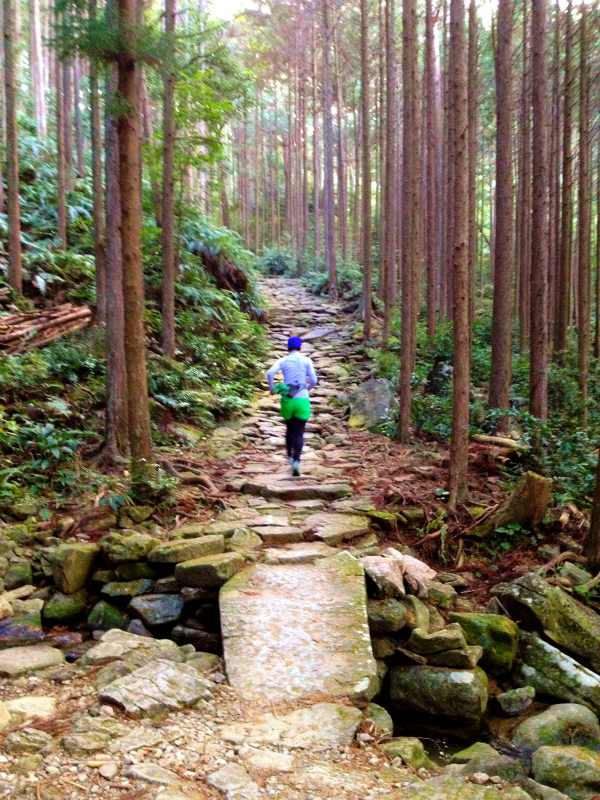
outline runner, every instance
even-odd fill
[[[286,444],[288,460],[294,476],[300,476],[300,460],[303,447],[304,434],[306,423],[311,418],[311,409],[309,391],[317,385],[317,375],[312,361],[301,353],[302,341],[300,337],[291,336],[287,343],[289,354],[285,357],[280,359],[268,370],[267,375],[271,394],[278,394],[281,398],[281,414],[286,423]],[[274,384],[274,377],[280,370],[283,374],[283,383]]]

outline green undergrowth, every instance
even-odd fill
[[[148,379],[155,443],[175,444],[170,429],[171,422],[183,422],[197,427],[200,435],[242,408],[249,401],[256,385],[257,366],[268,350],[262,321],[262,303],[256,288],[253,255],[245,250],[238,235],[209,223],[192,207],[180,207],[177,223],[180,267],[176,284],[176,324],[178,348],[175,360],[159,356],[162,323],[160,309],[161,266],[160,232],[155,223],[150,188],[145,187],[142,250],[146,292],[146,322]],[[90,328],[41,348],[17,355],[0,355],[0,504],[9,496],[52,489],[63,493],[73,486],[86,458],[101,445],[105,421],[105,334],[103,328]],[[31,133],[20,137],[21,161],[21,196],[24,260],[24,297],[9,296],[3,301],[5,312],[15,305],[23,310],[60,303],[95,304],[95,287],[89,163],[83,179],[76,179],[74,191],[68,193],[69,245],[67,252],[60,252],[56,235],[56,185],[53,153]],[[0,214],[0,254],[7,232],[6,218]],[[0,255],[0,269],[7,269]]]

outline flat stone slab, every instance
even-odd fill
[[[101,689],[99,699],[103,702],[114,704],[131,717],[138,718],[156,715],[168,710],[172,711],[191,706],[201,699],[208,700],[212,699],[212,684],[198,673],[193,667],[160,659],[148,664],[123,677],[119,678]]]
[[[148,559],[150,562],[161,563],[171,563],[175,564],[200,557],[224,552],[224,537],[221,535],[208,535],[195,538],[188,538],[181,540],[176,540],[165,543],[156,548],[149,554]]]
[[[305,483],[300,480],[292,480],[277,482],[268,479],[262,480],[257,479],[245,480],[241,483],[241,493],[246,494],[254,494],[269,498],[284,500],[302,500],[319,499],[328,501],[337,500],[352,495],[353,491],[349,484],[341,483],[320,484],[312,483]]]
[[[161,659],[176,662],[183,662],[183,655],[174,641],[163,639],[153,639],[112,628],[103,634],[99,643],[85,653],[81,661],[82,666],[102,666],[117,660],[126,660],[132,654],[138,655],[144,660],[150,661],[154,659]]]
[[[329,545],[335,545],[347,540],[369,533],[369,519],[362,514],[326,513],[321,512],[309,515],[303,522],[304,529],[312,532],[313,537]]]
[[[261,538],[265,545],[279,545],[302,542],[304,539],[304,535],[301,529],[295,527],[289,526],[276,527],[272,526],[256,526],[253,529]]]
[[[318,560],[335,555],[339,552],[334,548],[330,547],[322,542],[300,542],[298,543],[286,545],[281,548],[269,548],[264,551],[264,563],[271,564],[311,564]]]
[[[259,746],[265,744],[283,746],[290,749],[333,748],[348,746],[352,741],[358,726],[362,719],[362,712],[357,708],[330,703],[320,703],[309,707],[301,708],[285,715],[263,714],[252,723],[240,722],[224,726],[219,734],[223,740],[235,745]]]
[[[46,645],[34,645],[22,647],[15,647],[0,651],[0,677],[15,677],[65,663],[65,657],[61,650]]]
[[[230,580],[220,591],[220,610],[226,670],[231,685],[243,699],[266,698],[276,701],[309,696],[318,692],[334,698],[348,697],[354,700],[370,699],[376,687],[376,666],[371,647],[367,617],[364,573],[360,562],[349,554],[342,553],[311,564],[283,565],[256,564]]]

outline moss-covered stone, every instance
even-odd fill
[[[66,594],[61,592],[57,592],[48,600],[44,606],[42,615],[44,624],[48,627],[73,623],[82,617],[85,611],[88,598],[86,589],[81,589],[73,594]]]
[[[87,619],[88,626],[93,630],[109,630],[115,628],[125,630],[130,621],[130,617],[123,609],[105,601],[101,600],[94,606]]]
[[[426,754],[423,744],[418,738],[410,737],[401,737],[389,742],[385,742],[379,745],[389,758],[393,759],[399,757],[408,765],[417,770],[423,768],[432,771],[439,768]]]
[[[532,769],[535,780],[540,783],[554,788],[565,793],[572,800],[587,800],[600,792],[600,755],[582,747],[553,747],[545,746],[538,749],[532,757]]]
[[[107,583],[115,579],[122,581],[133,581],[141,579],[152,579],[156,577],[160,574],[159,569],[155,566],[144,561],[138,562],[130,562],[118,565],[116,569],[113,577],[104,582]]]
[[[387,599],[383,600],[368,600],[367,609],[369,625],[370,630],[375,633],[387,633],[396,632],[402,629],[405,625],[407,615],[407,611],[405,607],[395,599]]]
[[[152,581],[146,578],[129,581],[114,581],[102,586],[101,594],[114,599],[121,598],[125,600],[145,594],[151,591],[153,586]]]
[[[78,591],[86,585],[92,573],[99,549],[98,545],[89,543],[74,543],[59,546],[52,552],[51,561],[53,579],[58,589],[65,594],[71,594]]]
[[[490,745],[483,742],[475,742],[475,743],[464,749],[453,754],[450,758],[450,764],[466,764],[473,759],[481,757],[495,757],[499,753]]]
[[[596,672],[600,672],[600,616],[591,609],[576,600],[557,586],[551,585],[537,574],[529,573],[507,586],[500,594],[500,600],[515,619],[519,619],[524,630],[543,630],[546,638],[561,648],[586,660]]]
[[[544,712],[529,718],[520,723],[513,733],[512,744],[527,756],[543,746],[558,746],[569,745],[586,748],[595,751],[600,751],[600,725],[594,712],[582,705],[573,703],[565,703],[552,706]]]
[[[412,595],[406,595],[397,599],[406,609],[406,626],[411,630],[418,628],[426,631],[430,631],[430,612],[428,606],[420,599]]]
[[[170,564],[176,564],[205,556],[214,555],[224,552],[225,542],[223,535],[207,535],[192,539],[176,540],[161,544],[151,551],[148,557],[150,562]]]
[[[440,729],[459,726],[463,728],[474,727],[478,725],[487,706],[488,696],[488,682],[486,674],[478,667],[473,670],[455,670],[438,667],[416,665],[407,667],[394,667],[390,672],[390,697],[393,707],[405,715],[427,715],[430,722]]]
[[[159,540],[146,534],[126,530],[121,533],[116,531],[103,537],[100,541],[100,550],[110,564],[116,565],[128,562],[132,562],[146,560],[149,553],[161,543]]]
[[[239,553],[223,553],[194,559],[177,564],[175,571],[175,576],[178,581],[185,586],[218,589],[243,568],[245,564],[244,559]]]
[[[520,761],[503,754],[497,753],[492,754],[476,756],[467,763],[464,768],[463,774],[468,775],[473,775],[479,773],[484,773],[490,776],[496,776],[513,783],[517,783],[526,777],[526,769]]]
[[[456,602],[458,596],[456,591],[453,586],[448,583],[444,584],[436,581],[429,581],[427,584],[427,595],[429,602],[441,608],[446,609],[453,607]]]
[[[10,563],[5,573],[4,578],[5,589],[8,591],[27,585],[31,584],[33,579],[32,564],[25,559],[20,561],[14,561]]]
[[[462,629],[459,624],[452,624],[440,631],[433,633],[429,633],[425,630],[418,628],[413,630],[408,642],[408,646],[410,650],[420,655],[428,655],[453,650],[461,649],[466,647],[466,643]]]
[[[458,669],[473,669],[479,662],[483,654],[483,649],[477,645],[465,647],[461,649],[450,650],[444,651],[429,655],[427,658],[429,665],[448,667]]]
[[[120,509],[118,516],[119,526],[126,528],[133,524],[138,525],[150,518],[154,510],[153,506],[127,506]]]
[[[502,675],[510,671],[517,653],[518,645],[518,626],[512,621],[505,617],[491,614],[467,613],[451,613],[450,618],[453,622],[457,622],[463,630],[466,639],[469,645],[480,645],[483,649],[483,655],[480,662],[481,667],[491,674],[497,676]]]
[[[394,726],[392,718],[385,708],[375,703],[370,703],[365,711],[365,718],[372,721],[379,730],[390,736],[393,735]]]

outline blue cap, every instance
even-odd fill
[[[293,336],[288,338],[287,346],[289,350],[299,350],[302,345],[302,339],[297,336]]]

